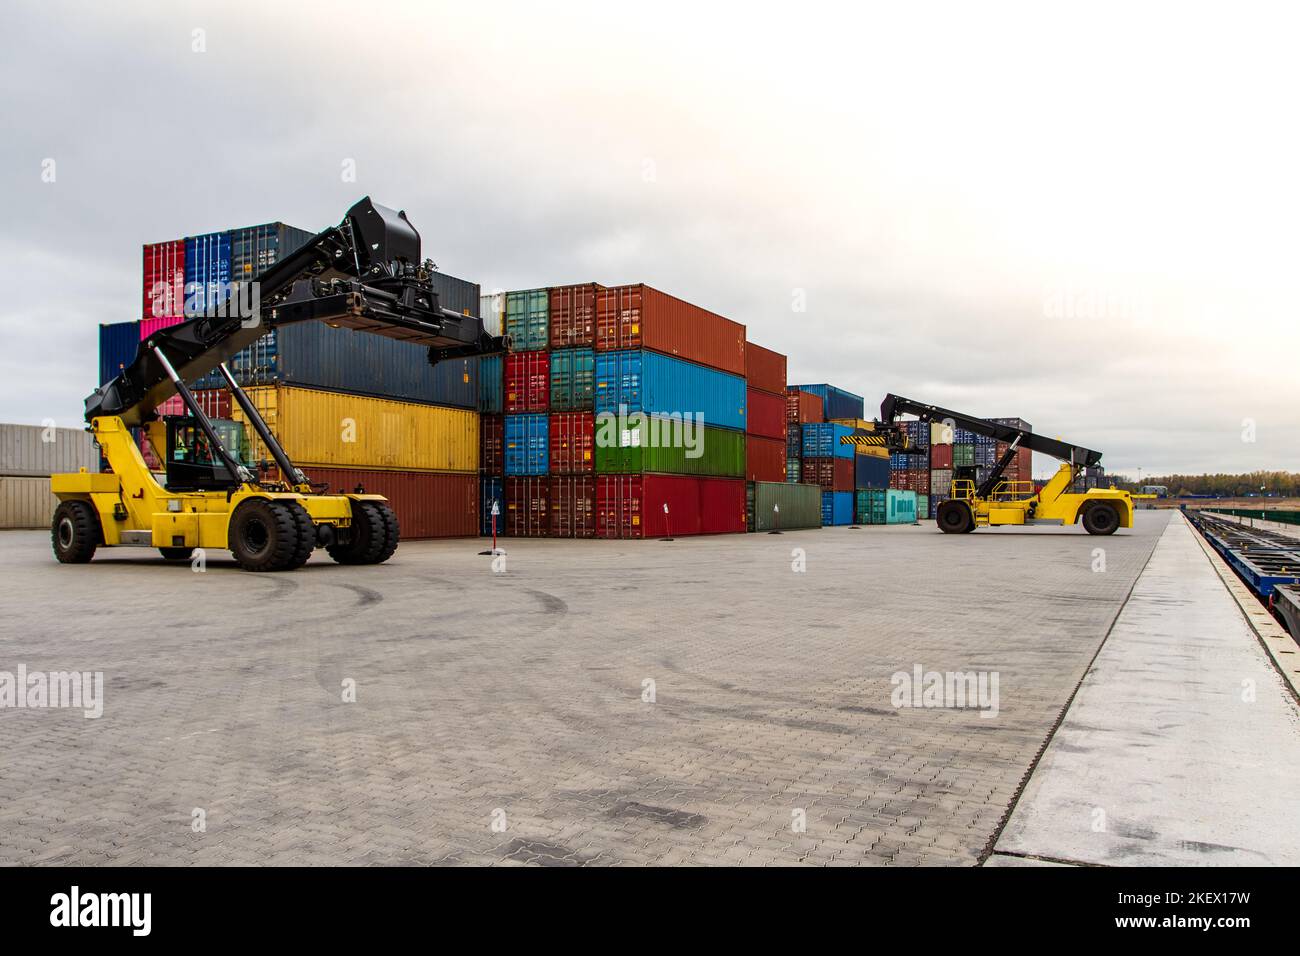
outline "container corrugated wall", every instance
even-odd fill
[[[696,447],[692,449],[685,448],[685,430],[662,419],[653,419],[622,431],[606,425],[607,431],[616,432],[618,444],[607,444],[598,440],[595,454],[596,472],[601,473],[634,473],[645,472],[671,474],[730,477],[743,477],[745,473],[745,436],[739,432],[706,426],[702,431],[694,430],[692,440]]]
[[[748,435],[745,438],[745,477],[750,482],[786,482],[786,449],[784,441]]]
[[[596,501],[595,490],[596,480],[593,475],[579,476],[558,476],[551,478],[549,497],[550,515],[549,536],[562,538],[591,538],[596,536]]]
[[[835,492],[823,491],[821,501],[822,522],[823,526],[842,526],[854,523],[854,492]]]
[[[591,348],[594,342],[596,315],[596,295],[603,287],[596,283],[577,284],[549,289],[549,347],[553,349],[580,348]]]
[[[640,411],[655,416],[701,414],[706,425],[743,430],[745,425],[746,385],[743,378],[690,362],[645,350],[631,350],[612,352],[597,352],[595,360],[595,412],[617,414],[623,405],[630,412]]]
[[[506,476],[545,476],[549,470],[549,429],[548,416],[544,414],[505,415],[504,424],[504,468]]]
[[[826,420],[846,418],[864,419],[864,400],[862,396],[829,384],[799,384],[791,387],[806,393],[815,395],[822,399]]]
[[[143,290],[142,317],[167,317],[183,315],[185,296],[185,244],[183,239],[143,245]]]
[[[83,467],[92,472],[99,471],[99,454],[90,433],[80,429],[8,424],[1,424],[0,429],[0,475],[9,476],[47,477],[53,474],[78,472]]]
[[[401,540],[467,536],[476,536],[479,531],[479,478],[473,474],[416,472],[364,469],[309,467],[304,469],[313,481],[327,483],[330,492],[353,492],[359,486],[367,493],[384,495],[398,516]]]
[[[629,475],[598,475],[596,479],[597,535],[606,538],[638,538],[665,535],[673,536],[722,533],[744,533],[746,526],[746,483],[741,479],[662,475]]]
[[[746,432],[751,435],[784,440],[786,433],[786,404],[784,395],[776,395],[750,386],[747,390],[746,419]]]
[[[572,348],[551,352],[549,377],[550,397],[550,411],[589,411],[593,409],[594,395],[594,352],[588,348]]]
[[[789,530],[804,528],[820,528],[822,524],[822,492],[819,486],[807,484],[756,481],[750,483],[747,507],[750,531]]]
[[[636,349],[648,349],[743,377],[745,373],[745,326],[645,285],[630,285],[603,289],[597,295],[596,347],[597,352]]]
[[[231,232],[225,231],[185,237],[185,315],[200,314],[210,307],[214,307],[222,301],[231,281]]]
[[[53,513],[59,502],[51,492],[49,477],[30,477],[4,476],[0,479],[0,528],[13,529],[48,529],[51,525]]]
[[[843,443],[841,439],[850,435],[852,430],[845,426],[829,423],[810,423],[804,425],[802,429],[803,448],[802,457],[806,458],[823,457],[854,458],[855,446]]]
[[[746,342],[745,362],[746,366],[745,376],[749,387],[784,396],[787,385],[787,356],[750,342]]]
[[[231,229],[231,277],[233,281],[246,282],[255,280],[269,267],[303,246],[315,233],[279,222]]]
[[[479,465],[479,417],[472,411],[280,385],[248,388],[250,398],[295,463],[357,468],[477,473]],[[249,427],[254,458],[271,458]],[[245,420],[238,407],[231,410],[235,421]]]
[[[511,348],[515,351],[543,351],[549,348],[549,289],[538,289],[507,292],[505,298],[505,314],[504,318],[506,333],[512,340]]]
[[[134,361],[139,347],[140,337],[137,321],[99,325],[100,385],[116,377],[124,367]]]
[[[478,361],[479,393],[478,409],[481,413],[500,414],[504,412],[504,356],[498,354],[480,357]]]

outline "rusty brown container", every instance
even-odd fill
[[[786,446],[784,440],[765,438],[747,434],[745,438],[746,462],[746,477],[747,481],[772,482],[783,482],[786,478]]]
[[[550,536],[564,538],[593,538],[596,533],[596,517],[595,498],[596,478],[591,475],[575,476],[555,476],[550,479]]]
[[[550,533],[550,509],[549,505],[551,481],[548,477],[510,477],[505,479],[505,514],[504,533],[513,537],[547,537]]]
[[[478,535],[479,482],[477,474],[419,472],[322,467],[301,465],[311,481],[327,483],[329,493],[353,492],[360,486],[365,492],[385,496],[397,515],[402,540]]]
[[[746,342],[745,356],[746,368],[745,374],[748,387],[783,396],[787,387],[787,356],[750,342]]]
[[[824,421],[824,405],[821,397],[795,388],[787,388],[786,393],[787,423],[792,424],[819,423]]]
[[[551,349],[576,348],[591,348],[594,342],[596,319],[596,295],[603,287],[595,282],[550,288],[549,293],[549,343]]]
[[[598,290],[595,346],[596,352],[644,348],[741,376],[745,375],[745,326],[642,284]]]

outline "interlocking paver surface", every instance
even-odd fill
[[[72,710],[0,709],[0,863],[313,864],[970,864],[977,861],[1152,550],[1168,515],[1146,511],[1135,529],[1101,540],[1070,528],[1001,529],[951,537],[922,526],[635,542],[507,540],[506,572],[494,574],[478,540],[410,542],[384,567],[343,568],[318,552],[302,571],[277,576],[243,573],[224,555],[211,555],[204,574],[133,549],[103,551],[90,566],[58,566],[41,532],[0,532],[0,671],[103,671],[104,715],[92,720]],[[1000,710],[895,707],[891,674],[925,670],[997,672]],[[794,548],[806,554],[806,572],[792,571]],[[343,682],[355,681],[356,701],[343,702]],[[1095,572],[1097,547],[1105,548],[1105,572]]]

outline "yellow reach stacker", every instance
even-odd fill
[[[1071,491],[1084,468],[1098,464],[1103,454],[1009,425],[979,418],[890,394],[884,398],[877,430],[898,438],[902,433],[897,424],[901,415],[912,415],[922,421],[961,428],[1009,446],[984,479],[977,481],[975,467],[955,467],[951,497],[937,507],[936,522],[945,533],[968,533],[983,526],[1081,524],[1090,535],[1112,535],[1119,527],[1133,527],[1133,495],[1113,488]],[[1056,474],[1037,492],[1032,481],[1008,481],[1002,477],[1020,447],[1046,454],[1063,461]],[[901,441],[891,447],[891,451],[909,452]]]
[[[361,493],[329,494],[296,467],[225,364],[237,352],[280,326],[311,320],[427,346],[430,365],[445,359],[505,351],[508,342],[485,333],[481,319],[441,308],[431,278],[432,264],[420,260],[420,236],[403,213],[374,203],[367,196],[352,207],[340,225],[325,230],[262,272],[253,283],[221,290],[218,303],[206,312],[142,340],[133,363],[86,399],[86,421],[108,464],[109,472],[52,475],[51,486],[59,501],[52,523],[52,548],[60,563],[85,563],[102,547],[131,546],[159,549],[164,559],[189,559],[195,548],[230,550],[240,567],[256,572],[300,568],[318,546],[341,564],[378,564],[394,554],[400,535],[397,517],[382,496]],[[267,480],[271,461],[256,467],[238,457],[246,436],[239,422],[208,418],[186,385],[217,368],[242,412],[274,460],[280,477]],[[132,435],[132,427],[145,427],[156,450],[165,449],[165,485],[149,470]],[[159,418],[155,410],[175,393],[180,395],[188,414]]]

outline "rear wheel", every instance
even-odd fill
[[[159,549],[163,559],[176,561],[189,560],[192,556],[194,549],[185,547],[170,547]]]
[[[228,530],[229,547],[236,561],[242,568],[252,571],[274,571],[289,570],[300,566],[301,535],[298,520],[287,502],[253,497],[240,504],[231,517]]]
[[[1113,506],[1105,502],[1094,502],[1085,509],[1082,516],[1082,523],[1085,530],[1091,535],[1110,535],[1116,531],[1120,523],[1119,513]]]
[[[101,540],[101,531],[95,509],[86,501],[76,499],[61,502],[56,509],[52,520],[51,531],[52,546],[57,560],[62,563],[85,563],[91,560]]]
[[[297,501],[287,500],[279,503],[287,507],[292,515],[297,527],[298,539],[298,548],[291,561],[288,569],[296,569],[306,563],[315,547],[316,543],[316,530],[315,525],[305,507]]]
[[[352,504],[352,525],[348,542],[330,545],[326,550],[337,563],[353,565],[382,563],[390,558],[397,548],[399,539],[399,528],[396,516],[387,502],[368,500],[354,500]]]
[[[941,503],[936,513],[936,522],[941,530],[946,533],[966,533],[974,529],[974,521],[970,509],[963,501],[951,499]]]

